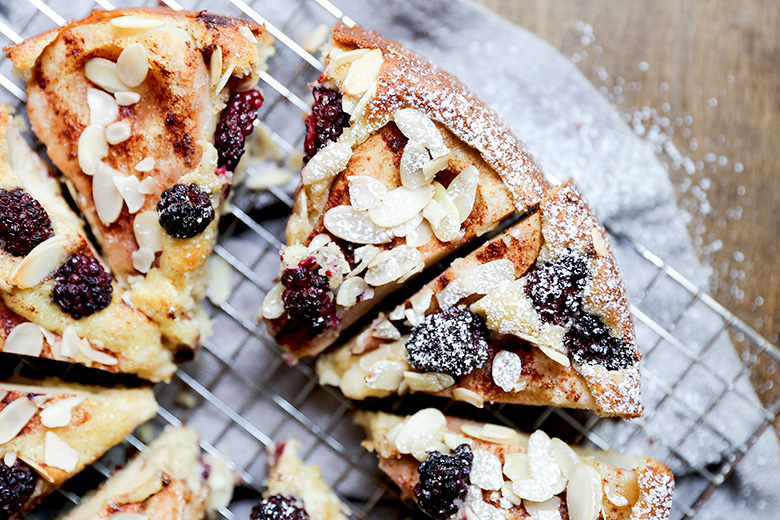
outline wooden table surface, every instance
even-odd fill
[[[716,0],[632,2],[617,0],[477,0],[501,15],[539,35],[575,62],[581,71],[608,97],[633,126],[660,131],[660,137],[650,138],[661,149],[660,157],[670,164],[670,177],[678,188],[678,202],[691,216],[689,230],[702,260],[713,267],[710,291],[716,299],[777,346],[780,333],[780,162],[780,31],[780,4],[775,0]],[[776,366],[755,375],[754,384],[761,395],[775,400],[780,382]],[[680,157],[691,159],[678,165]],[[780,433],[780,420],[774,424]]]

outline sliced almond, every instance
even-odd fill
[[[360,98],[359,100],[349,113],[352,116],[349,121],[355,121],[357,117],[361,116],[366,107],[371,99],[374,98],[378,89],[378,82],[376,81],[371,84],[371,85]]]
[[[225,71],[217,84],[215,88],[215,93],[220,93],[227,83],[232,75],[235,68],[235,63],[231,63]]]
[[[122,91],[114,93],[114,97],[116,101],[119,106],[129,106],[134,104],[140,101],[141,97],[139,93],[130,91]]]
[[[439,182],[434,182],[433,185],[435,189],[433,197],[428,203],[423,210],[423,215],[428,221],[435,236],[442,242],[449,242],[454,240],[458,237],[460,230],[460,225],[458,209],[444,187]]]
[[[118,105],[114,97],[104,91],[92,88],[87,88],[87,102],[90,112],[90,125],[108,126],[114,122],[118,116]]]
[[[561,500],[557,497],[553,497],[543,502],[535,502],[527,500],[523,500],[523,505],[530,516],[530,520],[561,520],[560,508]]]
[[[104,133],[107,143],[111,145],[115,145],[125,141],[132,135],[132,129],[129,123],[125,121],[116,121],[107,126]]]
[[[134,236],[139,248],[146,248],[156,252],[162,250],[162,229],[159,224],[158,216],[156,211],[151,210],[138,213],[134,218],[133,225]]]
[[[370,49],[358,49],[350,51],[344,52],[334,56],[332,51],[327,65],[330,70],[334,71],[343,65],[351,63],[366,55]]]
[[[302,170],[302,181],[304,185],[310,185],[320,181],[329,180],[345,169],[352,155],[352,146],[344,138],[328,143],[324,148],[315,154]]]
[[[446,418],[440,411],[432,408],[428,408],[419,411],[406,419],[398,427],[394,442],[400,453],[412,455],[419,460],[426,460],[429,451],[438,450],[443,446],[443,437],[446,427]]]
[[[552,453],[565,478],[570,479],[577,466],[580,462],[580,458],[568,444],[557,438],[551,438],[550,448]]]
[[[506,392],[514,393],[523,390],[526,385],[521,379],[522,373],[522,362],[520,358],[516,353],[502,350],[498,352],[494,358],[491,373],[494,383]]]
[[[160,189],[159,185],[156,180],[152,177],[147,177],[140,182],[139,187],[139,192],[145,195],[151,195],[149,194],[159,193]]]
[[[421,373],[410,371],[405,371],[403,376],[411,391],[416,392],[438,392],[453,385],[455,381],[453,377],[447,374],[431,372],[429,373]]]
[[[7,405],[0,412],[0,445],[4,444],[12,440],[19,434],[38,411],[38,407],[31,401],[24,396],[13,401]]]
[[[140,184],[138,178],[132,175],[114,175],[113,180],[114,184],[121,195],[127,206],[129,213],[133,214],[139,211],[143,206],[145,202],[145,196],[139,192]]]
[[[51,273],[60,267],[67,259],[69,255],[69,241],[67,237],[60,235],[55,235],[36,246],[22,261],[17,267],[11,276],[12,282],[21,289],[37,286]]]
[[[122,82],[119,78],[117,70],[117,64],[104,58],[92,58],[86,62],[84,69],[85,77],[94,84],[107,91],[113,93],[133,90],[130,86]]]
[[[218,45],[211,55],[209,67],[210,69],[210,88],[215,89],[221,78],[223,63],[223,52],[221,47]]]
[[[537,430],[531,434],[528,440],[528,447],[527,452],[528,456],[529,470],[532,478],[541,482],[548,486],[554,486],[560,479],[562,475],[559,467],[551,451],[551,442],[549,436],[541,430]]]
[[[90,342],[83,338],[78,345],[80,353],[89,359],[99,364],[110,366],[118,365],[118,360],[112,356],[91,347]]]
[[[104,128],[99,125],[95,125],[91,124],[84,129],[80,136],[78,141],[77,154],[79,165],[83,172],[88,175],[94,175],[98,162],[108,154],[108,145],[104,133]]]
[[[348,177],[350,201],[351,206],[358,210],[368,210],[380,207],[387,194],[388,190],[384,183],[370,176],[357,175],[353,175]]]
[[[416,229],[405,236],[406,240],[406,244],[410,247],[418,248],[430,242],[434,237],[432,229],[427,221],[423,221]]]
[[[391,321],[386,319],[381,321],[378,325],[373,328],[371,335],[376,338],[390,340],[396,340],[400,339],[401,335],[397,328],[393,325]]]
[[[134,169],[141,172],[147,172],[152,170],[155,166],[156,160],[152,157],[146,157],[134,166]]]
[[[567,488],[567,503],[569,511],[569,516],[571,520],[595,520],[598,518],[602,503],[602,482],[601,477],[598,471],[590,466],[581,463],[573,473]]]
[[[75,409],[84,402],[84,398],[74,396],[60,400],[42,410],[40,414],[41,423],[48,428],[54,428],[63,427],[69,425],[72,419],[72,414]]]
[[[617,507],[624,507],[628,505],[628,499],[624,495],[620,494],[613,484],[609,482],[606,482],[603,487],[604,495],[608,501]]]
[[[163,25],[163,21],[162,20],[134,15],[127,15],[114,18],[108,21],[116,27],[124,29],[141,30],[149,29],[159,27]]]
[[[74,326],[68,325],[64,330],[62,334],[62,339],[60,345],[60,355],[65,358],[75,359],[79,352],[80,348],[80,344],[83,340],[78,335]]]
[[[464,388],[457,388],[453,390],[453,398],[458,401],[469,403],[477,408],[484,408],[484,398],[477,393],[471,390]]]
[[[282,316],[285,312],[285,308],[282,299],[282,295],[285,289],[283,285],[278,282],[265,296],[261,309],[262,316],[267,319],[276,319]]]
[[[382,51],[378,49],[372,49],[364,55],[357,59],[350,67],[342,86],[342,91],[348,95],[359,96],[363,94],[374,82],[379,74],[383,63]]]
[[[473,166],[469,166],[453,179],[447,189],[448,192],[458,210],[460,218],[460,223],[464,222],[472,212],[476,196],[479,179],[479,171]]]
[[[6,339],[2,349],[3,352],[36,357],[40,355],[43,348],[43,334],[38,326],[29,322],[25,322],[17,325],[13,328]]]
[[[244,25],[239,28],[239,33],[249,42],[253,44],[257,44],[258,40],[257,39],[250,28]],[[321,27],[325,27],[329,32],[329,28],[326,26],[318,26],[318,31]]]
[[[350,206],[344,205],[332,208],[326,212],[323,218],[323,226],[334,235],[347,241],[359,244],[379,244],[389,242],[393,237],[392,230],[381,227],[375,224],[366,212],[359,211]]]
[[[422,173],[424,177],[429,180],[434,178],[436,174],[440,171],[444,169],[448,166],[449,159],[447,155],[446,155],[425,162],[422,168]]]
[[[96,213],[103,224],[107,226],[116,221],[120,214],[123,206],[123,199],[122,195],[114,183],[114,177],[122,175],[121,174],[103,163],[98,163],[94,173],[92,187],[92,192]]]
[[[415,313],[423,315],[426,313],[430,306],[434,293],[432,289],[426,286],[416,293],[410,298],[410,302]]]
[[[543,502],[552,498],[555,494],[551,487],[535,479],[512,479],[512,491],[519,497],[525,500],[536,502]]]
[[[510,259],[503,258],[480,264],[469,269],[460,277],[462,288],[469,294],[487,294],[497,288],[512,282],[515,280],[515,265]]]
[[[8,467],[12,467],[16,462],[18,458],[17,454],[13,452],[7,452],[3,457],[3,463]]]
[[[507,427],[493,424],[477,425],[468,423],[461,426],[461,431],[466,434],[474,438],[498,444],[509,444],[518,440],[519,436],[515,431]]]
[[[394,113],[394,120],[399,129],[408,139],[416,141],[430,151],[434,160],[449,154],[449,151],[444,144],[441,134],[436,126],[430,118],[420,111],[412,108],[405,108],[399,110]]]
[[[428,162],[430,158],[428,150],[421,144],[416,141],[410,139],[404,147],[400,163],[400,173],[402,185],[410,189],[415,189],[429,183],[431,179],[426,177],[423,173],[423,166]]]
[[[48,466],[58,468],[68,473],[73,472],[78,464],[79,457],[79,453],[70,446],[53,432],[47,432],[45,437],[44,454],[44,463]]]
[[[400,245],[391,250],[382,251],[376,256],[369,266],[365,276],[366,282],[375,287],[381,286],[394,281],[403,279],[411,275],[422,271],[424,264],[424,260],[421,253],[418,250],[409,248],[404,245]]]
[[[131,255],[133,266],[139,273],[148,273],[156,257],[155,252],[148,248],[142,247],[137,250],[132,252]]]
[[[368,211],[368,215],[375,224],[382,227],[389,228],[403,224],[420,213],[434,196],[435,191],[433,187],[429,185],[425,185],[415,189],[411,189],[401,186],[390,191],[386,194],[381,205]]]
[[[126,495],[126,503],[131,504],[135,504],[143,502],[147,499],[161,490],[163,486],[163,471],[150,466],[144,469],[144,473],[137,476],[136,482],[141,482],[131,492]]]
[[[481,490],[477,486],[469,486],[467,497],[465,501],[465,520],[506,520],[506,516],[500,509],[485,501]]]
[[[386,360],[380,360],[372,365],[364,379],[366,385],[371,389],[388,391],[392,392],[397,390],[404,379],[404,371],[408,368],[406,364],[398,361]]]
[[[504,482],[501,462],[497,456],[488,450],[482,449],[474,449],[473,454],[472,469],[469,475],[471,483],[484,490],[499,490]]]
[[[605,257],[609,255],[609,250],[607,246],[603,235],[597,227],[593,227],[591,230],[591,233],[594,249],[599,256]]]
[[[410,234],[416,231],[423,222],[423,218],[421,213],[417,213],[414,217],[407,221],[397,226],[394,226],[392,229],[394,236],[399,237],[405,237]]]
[[[135,87],[141,84],[145,79],[148,72],[149,66],[146,48],[140,43],[133,43],[126,47],[120,54],[116,63],[117,76],[122,83],[131,87]]]
[[[355,276],[344,281],[339,288],[336,298],[336,303],[342,307],[349,308],[358,303],[358,298],[364,293],[368,291],[374,292],[365,281],[361,277]]]

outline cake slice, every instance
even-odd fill
[[[289,351],[289,361],[321,352],[337,338],[338,334],[405,281],[464,244],[496,227],[501,221],[536,204],[549,187],[529,154],[503,121],[453,77],[402,46],[363,29],[336,24],[325,58],[326,67],[313,90],[314,104],[306,123],[305,164],[287,228],[287,245],[281,252],[280,282],[268,292],[260,312],[272,337]]]
[[[638,353],[626,293],[605,231],[571,180],[553,190],[540,204],[537,210],[464,258],[456,259],[450,267],[394,310],[378,318],[360,334],[316,361],[321,383],[335,385],[349,398],[381,397],[408,391],[430,393],[469,402],[481,407],[485,401],[591,409],[603,416],[639,417],[642,413]]]
[[[168,380],[175,370],[172,352],[163,345],[159,328],[127,298],[128,292],[114,281],[85,234],[81,221],[71,210],[63,198],[57,180],[50,175],[44,164],[13,128],[7,106],[0,106],[0,247],[0,315],[3,325],[0,329],[0,352],[19,354],[71,362],[114,372],[132,373],[154,381]]]
[[[400,488],[405,499],[414,500],[423,511],[433,518],[465,518],[469,520],[517,519],[574,520],[664,520],[669,518],[675,479],[667,467],[651,459],[636,459],[605,452],[571,446],[538,430],[529,435],[502,426],[446,417],[436,409],[425,409],[407,418],[384,413],[361,412],[356,420],[367,432],[366,448],[379,456],[379,466]]]
[[[263,500],[254,508],[251,516],[251,520],[278,520],[282,518],[302,520],[348,520],[348,509],[322,478],[321,470],[318,466],[305,464],[297,455],[301,447],[300,442],[293,438],[268,446],[268,473],[267,490],[263,495]]]
[[[100,518],[155,519],[197,520],[213,516],[221,508],[227,506],[232,498],[235,476],[222,458],[200,453],[198,432],[187,427],[171,428],[167,429],[142,452],[137,455],[113,475],[92,495],[84,498],[80,505],[67,514],[62,520],[91,520]]]
[[[0,519],[18,519],[36,503],[104,454],[109,449],[120,442],[138,426],[156,414],[157,406],[151,388],[106,388],[68,383],[55,379],[39,381],[16,379],[0,383]]]
[[[71,22],[6,49],[9,57],[27,79],[27,109],[33,131],[44,144],[53,163],[60,169],[77,205],[84,214],[111,269],[120,282],[130,287],[129,299],[159,325],[166,341],[179,349],[195,349],[208,325],[200,305],[205,292],[207,258],[215,246],[220,209],[230,192],[234,170],[263,98],[256,86],[258,74],[272,50],[264,28],[254,22],[199,12],[175,11],[163,8],[128,8],[108,11],[96,10],[85,19]]]

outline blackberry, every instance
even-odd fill
[[[599,364],[610,370],[616,370],[630,366],[635,362],[635,348],[623,339],[613,336],[601,318],[585,311],[583,307],[584,290],[587,283],[588,269],[587,258],[571,253],[557,260],[535,265],[528,271],[525,292],[544,322],[569,328],[564,337],[564,343],[573,359],[580,364]]]
[[[52,293],[54,302],[65,312],[77,319],[90,315],[107,307],[112,302],[112,277],[105,270],[99,261],[91,255],[79,254],[73,254],[54,274],[55,283]]]
[[[160,201],[157,206],[159,222],[169,236],[176,238],[193,238],[205,230],[215,217],[215,212],[208,195],[201,190],[196,184],[176,184],[162,193]]]
[[[264,100],[262,94],[259,90],[252,90],[245,92],[238,92],[231,95],[226,106],[221,113],[215,134],[215,146],[218,151],[218,167],[224,167],[229,171],[234,171],[244,151],[246,137],[253,131],[253,124],[257,117],[257,111],[262,105]]]
[[[489,358],[489,346],[486,340],[487,329],[483,319],[464,308],[451,308],[443,312],[428,315],[422,323],[412,329],[406,344],[411,367],[424,372],[440,372],[456,377],[466,375],[484,366]]]
[[[306,130],[304,145],[304,162],[308,162],[311,158],[329,142],[334,141],[342,134],[344,128],[349,126],[350,115],[342,111],[342,95],[336,91],[320,87],[314,87],[312,92],[314,99],[312,110],[305,122]]]
[[[4,520],[15,516],[29,500],[35,491],[36,485],[36,474],[32,468],[18,459],[9,467],[0,460],[0,519]]]
[[[285,288],[282,298],[286,312],[290,319],[311,333],[318,334],[327,328],[335,326],[338,320],[335,311],[335,304],[332,291],[330,290],[328,278],[318,273],[320,267],[311,255],[300,262],[296,268],[286,269],[282,275],[281,282]]]
[[[428,458],[419,465],[418,472],[420,481],[413,489],[418,504],[421,509],[434,518],[445,518],[454,514],[459,510],[467,493],[470,482],[469,476],[472,468],[473,454],[469,445],[461,443],[451,455],[446,455],[439,452],[433,452],[429,454]]]
[[[26,256],[36,246],[54,235],[50,219],[46,211],[39,202],[30,196],[27,192],[20,188],[10,190],[0,189],[0,238],[3,242],[3,250],[15,256]]]
[[[278,494],[263,499],[252,511],[251,516],[251,520],[309,520],[309,516],[300,501],[292,497]]]

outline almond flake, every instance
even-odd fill
[[[555,485],[562,477],[560,469],[551,451],[551,442],[549,436],[541,430],[537,430],[531,434],[528,440],[528,446],[527,450],[530,475],[534,479],[548,486],[555,487]]]
[[[353,63],[350,67],[341,89],[346,94],[355,96],[359,96],[366,92],[378,76],[383,63],[382,51],[378,49],[372,49]]]
[[[365,92],[360,98],[356,105],[349,112],[352,117],[350,119],[351,122],[356,120],[356,117],[361,115],[371,99],[375,96],[378,89],[378,82],[375,81]],[[349,100],[349,97],[345,98]]]
[[[240,35],[246,39],[249,43],[253,44],[257,44],[258,40],[252,32],[250,28],[242,24],[238,31]]]
[[[137,212],[143,207],[145,200],[144,195],[139,192],[140,181],[134,175],[114,175],[113,180],[114,184],[124,200],[128,208],[128,212],[132,214]]]
[[[593,227],[591,230],[591,234],[594,248],[595,252],[600,256],[605,257],[609,255],[609,251],[607,246],[603,235],[597,227]]]
[[[501,490],[502,498],[509,502],[511,505],[515,505],[517,506],[522,505],[523,502],[521,498],[516,495],[512,490],[512,482],[508,481],[503,484]],[[509,509],[509,507],[506,508]]]
[[[422,214],[418,213],[414,217],[398,226],[394,226],[392,229],[394,236],[399,237],[405,237],[411,233],[415,232],[421,224],[423,220]]]
[[[380,360],[372,365],[364,379],[365,384],[371,389],[389,391],[396,391],[402,383],[407,365],[403,362],[388,360]]]
[[[438,172],[446,168],[448,165],[449,157],[446,155],[430,160],[425,163],[422,168],[422,172],[423,176],[427,179],[433,179]]]
[[[285,289],[283,285],[278,282],[265,296],[261,309],[262,316],[266,319],[276,319],[284,315],[285,309],[282,298],[282,295]]]
[[[368,210],[380,207],[388,192],[386,186],[379,180],[369,176],[359,175],[348,176],[350,202],[352,207],[358,210]]]
[[[62,339],[60,345],[60,353],[62,357],[73,359],[77,356],[80,349],[80,343],[83,341],[79,337],[74,326],[68,325],[64,330],[62,334]]]
[[[109,366],[118,365],[118,360],[112,356],[92,348],[88,340],[82,339],[78,345],[79,350],[84,356],[93,361],[100,364]]]
[[[484,398],[480,395],[473,391],[465,388],[457,388],[453,390],[453,398],[458,401],[465,402],[474,406],[477,408],[484,408]]]
[[[550,449],[563,475],[566,479],[570,479],[577,466],[580,462],[580,458],[568,444],[557,438],[551,438]]]
[[[79,453],[70,446],[53,432],[47,432],[45,437],[44,456],[44,463],[48,466],[58,468],[68,473],[73,472],[78,464],[79,457]]]
[[[536,502],[543,502],[552,498],[555,494],[551,487],[535,479],[512,479],[512,491],[519,497],[525,500]]]
[[[129,106],[134,104],[140,101],[141,97],[139,93],[130,91],[120,91],[114,93],[114,97],[116,101],[119,106]]]
[[[434,293],[432,289],[426,286],[424,287],[410,298],[410,302],[415,313],[424,315],[426,313],[430,306]]]
[[[136,242],[140,248],[147,248],[154,252],[162,251],[162,229],[159,224],[157,212],[152,210],[137,213],[133,221],[133,229]]]
[[[434,187],[427,185],[416,189],[411,189],[401,186],[390,191],[386,194],[381,205],[368,211],[368,215],[375,224],[382,227],[389,228],[400,225],[415,217],[422,211],[433,197],[435,192]]]
[[[504,482],[501,462],[496,455],[489,451],[484,449],[474,449],[473,456],[472,469],[470,475],[470,480],[472,484],[484,490],[499,490]]]
[[[203,457],[203,463],[206,468],[210,468],[209,475],[206,480],[206,484],[209,490],[209,495],[206,501],[206,507],[208,511],[217,511],[222,508],[227,506],[232,500],[236,478],[234,471],[230,467],[228,462],[223,456],[206,453]]]
[[[132,88],[121,81],[119,78],[117,70],[117,64],[109,60],[102,58],[92,58],[86,62],[84,69],[85,76],[94,84],[107,91],[112,93],[132,90]]]
[[[413,455],[416,459],[421,461],[426,459],[429,451],[440,450],[444,447],[443,440],[443,435],[446,429],[446,418],[440,411],[432,408],[428,408],[419,411],[406,419],[396,427],[395,444],[400,453]]]
[[[433,198],[427,204],[423,210],[423,215],[428,221],[435,236],[442,242],[450,242],[458,237],[460,230],[460,225],[458,209],[444,187],[439,182],[434,182],[433,185],[435,189]]]
[[[612,483],[608,482],[604,484],[604,494],[609,502],[618,507],[624,507],[628,505],[628,499],[617,491]]]
[[[355,276],[344,281],[339,288],[336,298],[336,303],[342,307],[349,308],[358,303],[358,298],[367,291],[374,292],[365,281],[361,277]]]
[[[567,503],[569,511],[569,516],[571,520],[597,520],[602,504],[602,482],[601,477],[598,471],[590,466],[582,464],[578,466],[572,475],[567,488]]]
[[[4,444],[12,440],[19,434],[38,411],[38,407],[31,401],[25,397],[20,397],[7,405],[0,412],[0,445]]]
[[[527,500],[523,500],[523,505],[530,516],[530,520],[561,520],[560,510],[561,500],[557,497],[553,497],[543,502],[535,502]]]
[[[131,87],[135,87],[141,84],[145,79],[148,72],[149,66],[146,48],[140,43],[133,43],[124,49],[120,54],[116,63],[117,76],[122,83]]]
[[[8,467],[12,467],[16,462],[18,457],[16,453],[14,452],[7,452],[3,457],[3,463]]]
[[[388,315],[388,319],[395,321],[402,320],[405,316],[405,308],[403,304],[395,307]]]
[[[302,181],[304,185],[310,185],[322,181],[329,180],[345,169],[352,155],[352,145],[342,138],[336,141],[331,141],[321,150],[314,155],[302,170]]]
[[[411,391],[416,392],[438,392],[453,385],[455,381],[453,377],[447,374],[432,372],[423,374],[410,371],[405,371],[403,376]]]
[[[162,20],[134,15],[127,15],[113,18],[108,22],[115,26],[124,29],[128,29],[141,30],[154,28],[162,26],[163,24]]]
[[[413,274],[421,272],[424,266],[424,260],[421,253],[416,249],[412,249],[404,245],[400,245],[391,250],[386,250],[379,253],[369,265],[368,269],[365,275],[366,282],[375,287],[381,286],[394,281],[403,279]]]
[[[329,58],[327,67],[331,70],[334,71],[343,65],[352,63],[365,55],[369,52],[369,49],[357,49],[351,51],[343,52],[335,56],[331,55]]]
[[[498,444],[508,444],[518,441],[519,435],[515,431],[510,428],[503,426],[491,424],[478,425],[466,423],[461,426],[461,431],[466,434],[474,438]]]
[[[137,250],[132,252],[131,257],[133,266],[139,273],[148,273],[156,257],[155,252],[148,248],[142,247]]]
[[[64,263],[69,255],[69,241],[67,237],[60,235],[56,235],[39,244],[24,258],[11,275],[11,283],[22,289],[33,287],[38,285],[51,273]]]
[[[112,123],[107,126],[104,133],[107,143],[111,145],[115,145],[125,141],[132,135],[132,129],[130,124],[125,121],[118,121]]]
[[[139,192],[145,195],[153,194],[160,191],[159,186],[156,180],[152,177],[147,177],[140,182],[139,187]]]
[[[229,65],[227,69],[222,76],[220,80],[217,84],[215,88],[215,93],[220,93],[227,84],[235,68],[235,63]]]
[[[379,244],[389,242],[393,237],[392,230],[378,226],[369,217],[368,213],[359,211],[350,206],[342,205],[328,210],[323,217],[323,226],[334,235],[350,242],[361,244]]]
[[[40,414],[41,423],[48,428],[54,428],[63,427],[69,425],[72,419],[72,413],[85,399],[81,397],[69,397],[58,401],[52,405],[46,407]]]
[[[459,278],[463,289],[469,294],[487,294],[497,288],[512,282],[515,280],[515,265],[510,259],[502,258],[474,266],[463,273]]]
[[[466,168],[452,180],[447,189],[448,192],[458,210],[460,218],[460,223],[464,222],[473,210],[479,179],[479,172],[473,165]]]
[[[146,157],[137,164],[135,165],[134,169],[141,172],[146,172],[150,171],[154,168],[156,160],[152,157]]]
[[[89,87],[87,90],[87,102],[90,112],[90,125],[107,126],[113,123],[118,118],[118,105],[114,97],[103,91]]]
[[[441,134],[436,126],[431,119],[421,112],[412,108],[405,108],[399,110],[394,113],[394,120],[399,129],[407,138],[418,142],[430,151],[434,160],[449,154],[449,151],[444,144]]]
[[[29,322],[24,322],[15,326],[7,337],[4,345],[1,350],[6,353],[10,353],[35,357],[39,356],[43,348],[43,334],[38,326]]]
[[[416,189],[429,183],[432,179],[426,177],[423,173],[423,166],[429,161],[430,157],[427,149],[419,143],[410,139],[404,147],[400,163],[400,173],[402,185],[410,189]]]
[[[116,221],[120,214],[123,206],[124,199],[114,183],[114,177],[122,175],[119,172],[101,162],[97,166],[94,173],[92,187],[92,192],[96,213],[103,224],[107,226]]]
[[[453,451],[457,449],[461,444],[466,444],[473,447],[473,441],[466,437],[449,431],[444,433],[443,439],[448,448]]]
[[[467,496],[465,502],[465,516],[466,520],[506,520],[506,518],[500,509],[484,501],[482,492],[477,487],[473,485],[469,487]]]
[[[416,229],[405,236],[407,246],[416,248],[420,247],[430,242],[430,240],[434,237],[432,229],[427,221],[423,221]]]
[[[521,381],[522,371],[522,362],[520,358],[516,353],[502,350],[498,352],[494,358],[491,373],[494,383],[506,392],[514,393],[523,390],[526,386],[525,382]]]
[[[98,162],[108,154],[108,145],[105,138],[103,126],[91,124],[84,129],[81,134],[78,141],[77,151],[78,163],[83,172],[88,175],[94,175]]]
[[[384,319],[377,325],[373,329],[371,335],[376,338],[390,340],[397,340],[401,337],[400,333],[397,328],[393,325],[391,321]]]
[[[218,45],[211,55],[209,67],[210,69],[210,88],[215,89],[221,77],[223,65],[223,52],[221,47]]]

